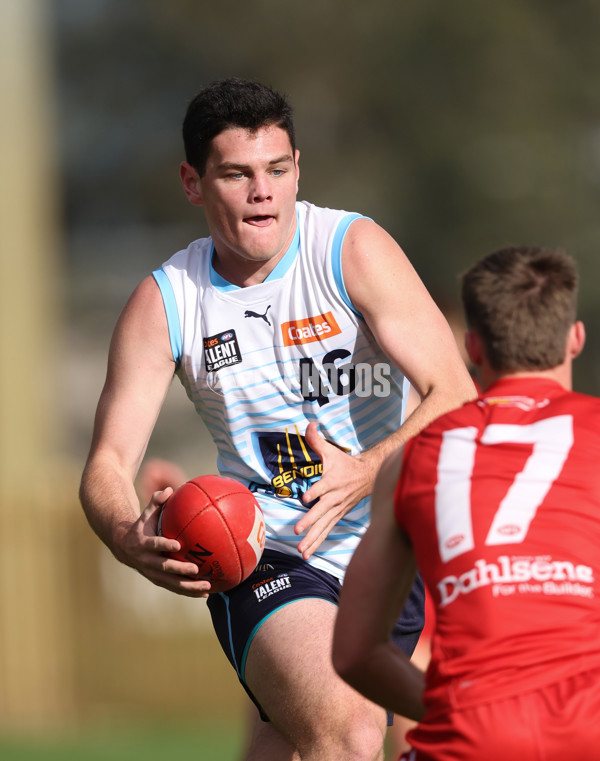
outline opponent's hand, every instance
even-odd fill
[[[357,455],[349,455],[321,436],[315,423],[310,423],[305,434],[305,441],[318,455],[322,463],[322,477],[304,494],[303,501],[308,504],[318,499],[316,503],[298,522],[295,527],[296,534],[306,534],[298,544],[298,549],[304,559],[308,559],[316,550],[339,520],[345,515],[363,498],[371,493],[377,470],[377,466],[365,454]]]
[[[187,477],[182,468],[173,462],[162,458],[155,457],[149,459],[142,465],[138,477],[138,487],[141,500],[145,503],[150,500],[154,492],[164,490],[169,486],[176,489],[186,481]]]
[[[163,490],[154,492],[147,506],[136,521],[121,524],[117,541],[118,549],[115,553],[120,560],[135,569],[155,584],[178,594],[193,597],[207,597],[211,586],[209,581],[194,579],[198,572],[198,566],[192,563],[179,561],[168,557],[165,553],[178,552],[181,548],[179,541],[156,535],[159,511],[173,491],[170,486]]]

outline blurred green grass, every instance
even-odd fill
[[[155,726],[138,726],[101,729],[97,728],[74,732],[38,734],[28,736],[4,733],[0,738],[0,758],[4,761],[74,761],[164,761],[171,758],[184,758],[196,761],[239,761],[243,742],[243,726],[238,720],[235,724],[211,721],[197,726],[168,726],[162,729]]]

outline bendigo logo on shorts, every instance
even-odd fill
[[[207,372],[214,372],[226,366],[230,366],[242,362],[242,357],[234,330],[228,330],[210,337],[205,338],[203,342],[205,363]]]
[[[327,337],[340,334],[341,330],[331,312],[293,321],[286,322],[281,325],[283,340],[285,346],[290,346],[309,343],[322,340]]]

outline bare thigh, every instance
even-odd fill
[[[369,702],[342,681],[334,671],[331,661],[331,646],[337,607],[328,601],[312,598],[295,601],[279,609],[264,622],[253,639],[246,663],[245,680],[269,717],[273,725],[300,755],[303,760],[336,758],[377,760],[383,758],[383,744],[386,728],[386,714],[383,709]]]

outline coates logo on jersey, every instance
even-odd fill
[[[242,362],[242,357],[234,330],[228,330],[210,337],[205,338],[203,343],[204,351],[204,356],[207,372],[214,372],[224,367],[233,365]]]
[[[309,343],[322,340],[328,337],[340,334],[341,330],[331,312],[315,316],[287,322],[281,325],[283,340],[285,346],[290,346]]]

